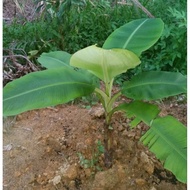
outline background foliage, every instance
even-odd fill
[[[29,57],[32,62],[37,63],[37,59],[41,53],[58,50],[63,50],[72,54],[80,49],[93,44],[97,44],[101,46],[110,33],[120,26],[134,19],[147,17],[147,15],[132,2],[134,1],[127,1],[122,4],[114,0],[76,0],[52,1],[44,0],[42,5],[40,0],[34,0],[34,5],[36,6],[35,13],[37,16],[31,22],[24,18],[20,19],[15,18],[15,19],[11,24],[3,23],[3,49],[11,49],[13,52],[17,49],[23,49]],[[149,50],[143,53],[141,58],[142,64],[138,67],[125,74],[121,74],[116,81],[118,83],[122,83],[126,78],[130,78],[132,75],[149,70],[159,70],[179,72],[186,74],[187,72],[187,19],[186,0],[180,1],[169,0],[167,1],[161,0],[143,0],[138,1],[152,13],[155,17],[160,18],[164,21],[165,25],[164,33],[156,45]]]
[[[155,1],[149,4],[151,10],[155,17],[161,17],[165,24],[164,32],[161,38],[157,44],[148,51],[142,55],[142,59],[143,65],[139,70],[160,70],[180,72],[187,75],[187,19],[186,2],[185,0],[179,1],[174,1],[172,0],[168,1],[158,0],[160,1]]]

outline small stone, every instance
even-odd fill
[[[131,162],[132,165],[137,166],[139,164],[138,159],[137,157],[134,157]]]
[[[69,178],[67,179],[72,180],[76,178],[78,174],[77,169],[77,168],[74,164],[72,165],[71,165],[64,171],[63,176],[65,178]]]
[[[26,169],[25,167],[25,172],[27,172],[30,168],[28,166]]]
[[[157,190],[154,186],[149,189],[151,190]]]
[[[3,146],[3,151],[9,151],[13,148],[13,144],[11,142],[10,144]]]
[[[142,151],[140,157],[142,162],[144,163],[148,163],[149,161],[148,155],[143,152]]]
[[[44,176],[48,176],[48,173],[43,173]]]
[[[61,145],[56,139],[49,137],[51,138],[47,139],[46,143],[56,151],[61,151]]]
[[[76,144],[76,149],[78,150],[81,149],[79,150],[87,149],[87,146],[84,142],[80,142]]]
[[[88,146],[91,146],[93,143],[93,139],[91,138],[89,138],[85,140],[85,144]]]
[[[66,150],[67,146],[66,148],[66,145],[62,145],[62,149],[65,150]]]
[[[126,130],[124,130],[122,134],[122,136],[126,137],[127,135],[128,137],[128,131]]]
[[[83,171],[85,171],[85,174],[87,178],[91,176],[92,173],[90,169],[88,168],[87,168]]]
[[[15,178],[16,177],[19,177],[23,174],[21,172],[17,171],[14,173]]]
[[[130,131],[129,130],[127,136],[130,138],[134,138],[136,134],[134,133],[136,132]]]
[[[119,125],[118,127],[118,131],[120,131],[120,132],[124,129],[122,125]]]
[[[50,148],[49,146],[45,149],[46,153],[51,153],[52,152],[52,148]]]
[[[135,181],[137,185],[142,186],[146,184],[146,181],[144,179],[138,178],[140,179],[136,179]]]
[[[116,140],[113,140],[113,146],[116,147],[117,147],[118,144]]]
[[[83,128],[83,132],[85,133],[89,131],[90,130],[90,126],[88,125],[84,125]]]
[[[134,151],[135,146],[135,142],[129,139],[126,139],[125,144],[125,149],[127,149],[127,151],[132,152]]]
[[[19,121],[23,119],[23,116],[21,115],[17,115],[16,120],[17,121]]]
[[[69,188],[74,189],[75,189],[75,181],[73,180],[69,182]]]
[[[115,149],[116,156],[117,158],[121,158],[122,157],[124,153],[123,150],[119,149],[117,149],[116,151]]]
[[[126,176],[126,173],[123,167],[123,166],[118,164],[116,168],[116,170],[118,173],[118,175],[120,179],[120,181],[124,180]]]
[[[154,166],[153,162],[149,159],[148,155],[143,152],[141,152],[140,158],[143,164],[143,169],[144,167],[145,171],[149,172],[147,173],[151,175],[152,173],[153,175],[154,170]]]
[[[95,118],[99,118],[103,116],[104,116],[105,111],[104,110],[103,108],[92,108],[89,113],[91,114],[89,115],[91,115]]]
[[[51,180],[50,181],[51,183],[52,181],[54,186],[58,185],[61,181],[61,176],[59,175],[57,176],[56,176]]]

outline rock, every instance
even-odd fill
[[[154,170],[154,166],[153,162],[149,159],[148,155],[143,152],[141,152],[140,159],[143,165],[143,167],[145,170],[146,171],[147,171],[149,175],[153,174]]]
[[[114,190],[117,185],[118,184],[119,184],[126,178],[125,171],[121,165],[114,165],[112,168],[106,171],[104,171],[96,173],[94,183],[93,181],[93,186],[92,190],[96,190],[100,189],[105,190]]]

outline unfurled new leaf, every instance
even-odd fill
[[[127,50],[119,49],[106,50],[95,46],[96,45],[93,45],[78,51],[72,56],[70,61],[70,65],[73,66],[80,68],[85,69],[89,71],[102,80],[107,83],[109,82],[116,76],[127,71],[129,69],[136,67],[140,62],[139,58],[133,53]]]

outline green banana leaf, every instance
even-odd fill
[[[70,62],[71,54],[68,53],[63,51],[53,51],[55,52],[46,53],[42,53],[40,57],[38,58],[38,62],[44,67],[48,69],[49,69],[66,66],[66,67],[70,67],[72,68],[69,64]]]
[[[140,64],[140,61],[138,57],[133,53],[127,50],[117,49],[107,50],[97,47],[93,45],[78,51],[74,54],[72,56],[70,61],[70,65],[73,66],[80,68],[85,69],[89,71],[96,76],[102,80],[106,83],[108,83],[116,76],[127,71],[128,69],[133,68],[139,64]]]
[[[124,83],[121,92],[126,96],[133,99],[138,100],[153,100],[160,99],[171,96],[177,95],[181,93],[186,93],[187,91],[187,81],[186,76],[184,76],[180,73],[169,72],[159,71],[153,71],[149,72],[145,72],[135,76],[131,80]]]
[[[15,80],[9,83],[4,87],[3,92],[3,115],[6,116],[16,115],[25,111],[42,108],[49,106],[52,106],[68,102],[78,97],[85,96],[92,93],[94,90],[95,86],[92,85],[92,78],[86,76],[74,70],[70,69],[63,67],[65,68],[50,69],[43,71],[31,73],[21,78]]]
[[[175,118],[171,116],[167,116],[162,118],[158,118],[153,121],[151,126],[149,130],[142,136],[141,140],[144,144],[148,146],[150,150],[151,151],[155,154],[157,158],[164,162],[164,167],[169,170],[175,175],[178,180],[184,183],[188,182],[187,181],[187,128],[182,124]]]
[[[128,104],[125,103],[120,105],[115,109],[120,110],[127,112],[126,113],[128,118],[129,117],[130,118],[136,116],[139,120],[144,122],[146,124],[150,126],[152,121],[152,120],[156,118],[160,112],[160,108],[159,110],[158,106],[144,102],[138,101],[134,101]]]
[[[140,139],[144,144],[148,146],[150,150],[155,154],[157,158],[164,162],[164,167],[172,172],[180,182],[187,183],[187,128],[175,118],[171,116],[167,116],[162,118],[158,117],[159,110],[157,106],[145,102],[137,101],[130,102],[132,103],[119,105],[117,110],[125,111],[128,117],[134,117],[139,120],[147,124],[150,128]]]
[[[117,29],[108,37],[103,45],[104,50],[105,49],[120,48],[129,50],[133,52],[138,56],[144,51],[148,49],[154,44],[157,42],[160,37],[162,33],[164,28],[164,24],[162,20],[158,18],[144,18],[142,19],[138,19],[130,22],[124,25]]]
[[[74,67],[70,66],[70,62],[71,54],[68,53],[63,51],[56,51],[54,52],[46,53],[42,53],[42,54],[38,60],[42,66],[46,67],[48,69],[52,69],[61,67],[65,67],[73,69],[75,69]],[[77,69],[77,71],[81,73],[81,74],[93,79],[93,85],[99,87],[100,84],[98,83],[100,82],[98,78],[91,73],[86,70],[82,69]]]

